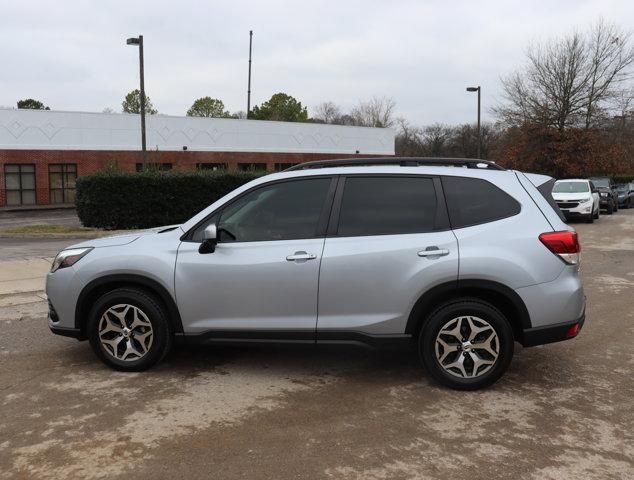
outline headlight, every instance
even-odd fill
[[[70,267],[76,263],[93,249],[93,247],[88,247],[84,248],[79,248],[64,250],[58,253],[53,262],[50,273],[52,273],[62,268]]]
[[[608,197],[608,193],[606,192],[601,192],[600,195],[602,197]]]
[[[591,202],[592,202],[592,198],[590,197],[591,198],[586,198],[581,200],[580,203],[581,204],[585,204]]]

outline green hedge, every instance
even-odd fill
[[[111,229],[149,228],[163,225],[178,224],[183,222],[232,190],[256,178],[263,174],[254,172],[214,171],[190,172],[171,172],[151,171],[139,173],[131,173],[115,171],[104,171],[82,177],[77,180],[76,191],[76,207],[79,218],[84,226]]]

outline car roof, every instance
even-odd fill
[[[556,183],[565,182],[588,182],[591,180],[585,179],[559,179],[561,180],[557,180]]]

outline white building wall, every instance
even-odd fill
[[[394,132],[388,129],[285,122],[148,115],[146,121],[148,150],[182,150],[184,146],[193,151],[223,151],[366,154],[379,155],[394,155]],[[77,150],[140,150],[140,115],[32,110],[0,109],[0,149]]]

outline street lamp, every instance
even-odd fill
[[[477,129],[478,133],[477,154],[477,158],[480,159],[481,157],[481,86],[475,87],[467,87],[466,90],[468,92],[477,92]]]
[[[142,152],[143,169],[145,172],[147,165],[146,138],[145,117],[145,100],[144,77],[144,66],[143,43],[143,36],[139,34],[139,37],[134,37],[126,39],[126,44],[129,45],[138,46],[139,48],[140,81],[140,106],[141,128]]]
[[[253,32],[251,29],[249,32],[249,49],[248,72],[248,86],[247,105],[247,109],[246,118],[249,120],[251,107],[250,108],[251,100],[251,76],[252,54],[252,44]]]

